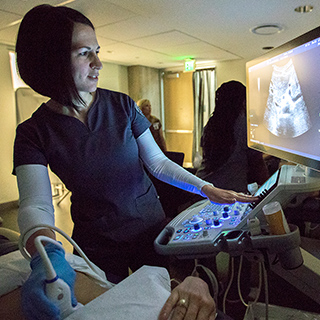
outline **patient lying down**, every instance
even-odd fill
[[[130,320],[175,319],[212,320],[216,318],[216,309],[214,301],[210,295],[207,284],[201,279],[194,277],[188,277],[178,286],[171,291],[169,274],[165,268],[144,266],[127,278],[110,289],[110,283],[101,281],[80,257],[67,254],[67,260],[76,271],[75,294],[78,302],[85,305],[65,319],[71,320],[94,319],[100,320],[104,319],[121,320],[130,318]],[[21,286],[28,277],[30,272],[29,264],[21,255],[19,251],[15,251],[0,257],[0,281],[1,285],[0,296],[0,319],[15,320],[24,319],[21,308],[20,297]],[[4,291],[6,286],[12,287]]]

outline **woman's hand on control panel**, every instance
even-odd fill
[[[259,198],[254,196],[236,192],[231,190],[228,190],[217,188],[210,184],[203,186],[201,190],[201,193],[208,198],[211,202],[215,203],[230,204],[237,202],[254,202],[259,200]]]

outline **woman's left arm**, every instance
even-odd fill
[[[166,157],[156,143],[149,129],[148,129],[138,137],[137,140],[140,156],[144,164],[152,175],[153,175],[158,179],[181,189],[206,197],[213,202],[222,203],[233,203],[237,201],[242,202],[250,202],[258,200],[254,197],[232,191],[216,188],[211,184],[197,177],[186,170]]]

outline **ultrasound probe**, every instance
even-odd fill
[[[34,242],[42,260],[46,271],[46,276],[45,291],[48,298],[59,307],[61,315],[61,319],[65,319],[72,313],[83,305],[79,303],[74,307],[72,306],[71,297],[71,290],[67,283],[58,277],[54,269],[42,242],[51,242],[64,250],[62,245],[57,241],[51,238],[44,236],[37,236]],[[85,254],[73,239],[63,231],[57,227],[45,224],[40,224],[27,230],[20,236],[19,243],[19,249],[21,253],[27,260],[31,261],[31,256],[26,249],[24,245],[24,239],[26,235],[34,229],[41,228],[49,229],[57,232],[70,242],[79,254],[95,274],[96,281],[102,286],[109,289],[115,286],[105,278],[104,272],[91,262]]]
[[[61,319],[65,319],[67,317],[76,310],[82,305],[78,303],[75,307],[72,306],[71,295],[71,291],[69,285],[58,276],[55,271],[50,260],[42,242],[50,242],[63,249],[62,245],[58,242],[48,237],[44,236],[37,236],[34,242],[37,249],[43,262],[46,272],[45,288],[45,292],[49,300],[50,300],[58,307],[60,311],[60,315]]]

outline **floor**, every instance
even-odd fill
[[[293,286],[272,272],[268,272],[269,299],[269,303],[281,306],[318,313],[320,312],[320,306]],[[70,205],[70,198],[69,194],[60,204],[61,196],[56,196],[53,201],[54,202],[56,221],[56,226],[64,231],[71,236],[73,225],[70,215],[69,207]],[[4,206],[0,205],[0,216],[3,220],[1,227],[9,228],[15,231],[19,231],[17,223],[17,215],[18,207],[17,203],[14,202]],[[226,305],[226,312],[235,320],[243,320],[246,310],[246,308],[239,299],[237,295],[237,291],[235,287],[230,291],[230,296]],[[194,267],[194,261],[190,260],[180,260],[173,258],[172,267],[172,274],[181,281],[186,276],[190,275]],[[63,242],[63,244],[67,252],[72,252],[72,246],[65,239],[58,235],[58,239]],[[221,311],[222,308],[222,296],[220,293],[218,306]],[[264,302],[264,295],[263,291],[259,300],[260,301]],[[242,283],[246,286],[245,279]],[[242,276],[244,280],[246,275]]]

